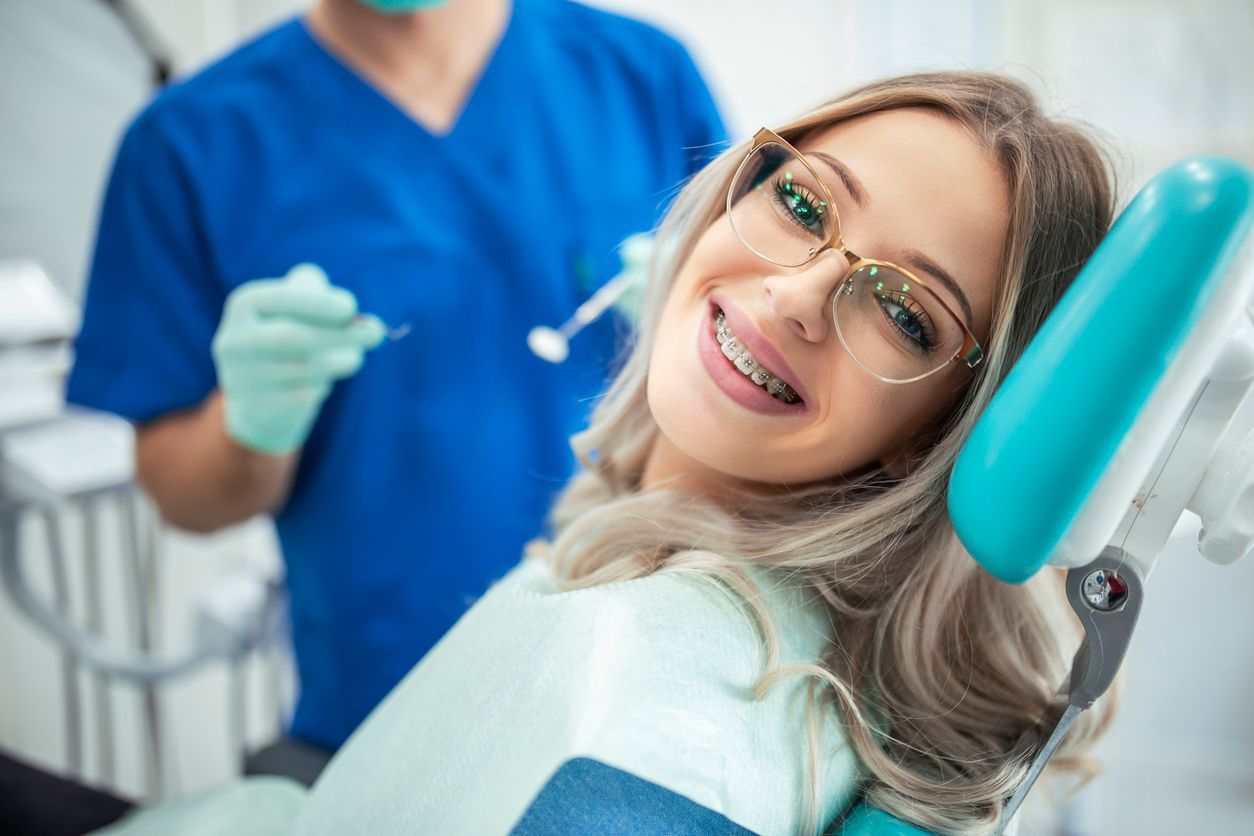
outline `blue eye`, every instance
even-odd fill
[[[786,218],[814,236],[820,238],[824,237],[824,217],[825,212],[823,204],[810,190],[793,182],[791,173],[786,173],[783,177],[775,179],[773,186],[774,200],[782,209]]]
[[[911,297],[903,294],[893,294],[879,291],[877,300],[882,311],[896,333],[913,349],[925,354],[935,351],[936,338],[930,317]]]

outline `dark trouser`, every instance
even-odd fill
[[[0,750],[0,833],[18,836],[77,836],[114,822],[134,806],[132,802],[57,776],[15,758],[7,752]]]
[[[78,836],[114,822],[135,806],[132,802],[50,773],[0,749],[0,834],[7,836]],[[245,775],[283,775],[310,786],[332,755],[291,738],[283,738],[249,755],[244,764]]]

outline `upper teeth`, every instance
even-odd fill
[[[721,347],[722,352],[740,372],[777,399],[790,404],[799,402],[801,399],[791,386],[762,367],[750,353],[740,344],[727,325],[724,313],[719,309],[715,317],[716,338]]]

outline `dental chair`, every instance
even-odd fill
[[[950,480],[949,509],[956,532],[971,555],[990,573],[1008,583],[1023,583],[1047,564],[1067,568],[1067,596],[1086,633],[1065,688],[1069,705],[1037,757],[1027,784],[1009,801],[1001,826],[1007,825],[1076,717],[1106,691],[1120,667],[1140,611],[1148,578],[1175,524],[1187,510],[1202,519],[1197,551],[1215,564],[1232,564],[1254,548],[1254,260],[1250,232],[1254,217],[1254,172],[1230,159],[1204,155],[1186,160],[1157,175],[1132,201],[1005,381],[962,450]],[[848,819],[841,833],[850,836],[888,836],[923,833],[868,807]]]

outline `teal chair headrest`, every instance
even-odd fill
[[[1154,178],[1128,206],[1007,377],[961,451],[950,480],[948,506],[955,529],[964,546],[992,575],[1017,584],[1033,576],[1059,547],[1161,378],[1209,304],[1246,304],[1249,300],[1224,300],[1216,295],[1254,221],[1254,173],[1233,159],[1201,155],[1177,163]]]

